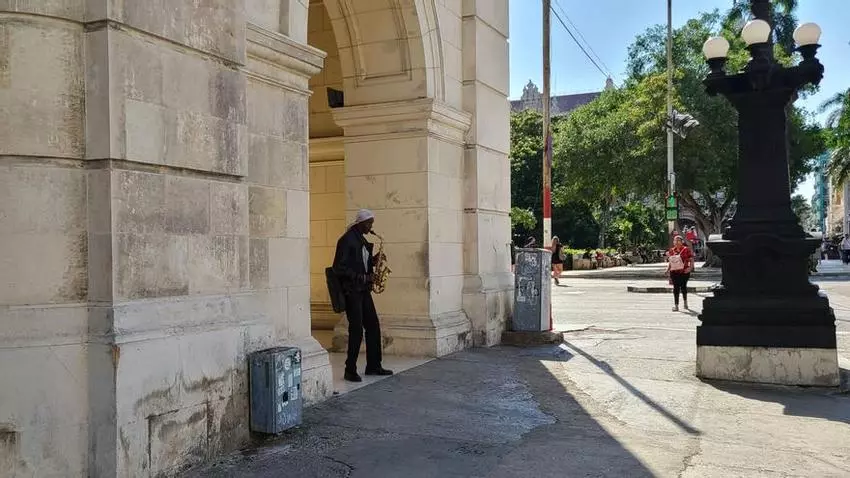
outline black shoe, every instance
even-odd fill
[[[367,369],[365,372],[366,375],[371,375],[386,376],[393,375],[393,372],[390,370],[379,367],[381,368],[373,369]]]
[[[352,382],[362,382],[362,379],[360,375],[356,372],[345,371],[344,376],[344,380]]]

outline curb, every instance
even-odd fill
[[[563,342],[563,332],[548,331],[536,332],[506,331],[502,333],[501,345],[524,347],[525,346],[531,346],[555,344],[559,344]]]
[[[668,286],[654,287],[649,287],[627,286],[627,292],[634,293],[646,293],[665,294],[673,292],[673,288]],[[688,293],[709,293],[713,292],[714,288],[713,286],[703,286],[699,287],[688,287]]]

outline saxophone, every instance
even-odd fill
[[[372,285],[372,291],[376,294],[381,294],[385,289],[388,278],[392,271],[391,271],[387,265],[387,258],[383,246],[384,241],[382,237],[373,231],[370,233],[378,238],[379,240],[378,250],[375,256],[375,261],[373,267],[373,275],[374,279]]]

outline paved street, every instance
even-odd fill
[[[211,477],[511,477],[725,477],[850,476],[850,395],[834,390],[702,382],[694,377],[696,311],[700,308],[701,296],[691,298],[692,313],[672,313],[670,295],[625,293],[627,285],[659,281],[567,279],[553,293],[557,329],[570,331],[562,347],[477,349],[436,360],[381,382],[333,399],[307,411],[304,426],[256,449],[238,453],[188,475]],[[842,368],[850,369],[850,282],[823,282],[837,312]]]

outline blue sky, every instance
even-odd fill
[[[553,0],[553,5],[560,6],[614,76],[615,83],[621,84],[624,77],[627,49],[636,36],[652,25],[666,23],[666,0]],[[850,0],[801,0],[798,15],[801,22],[815,21],[823,28],[819,57],[826,67],[825,77],[819,93],[801,101],[806,108],[812,111],[827,97],[850,86],[850,35],[845,28],[850,22]],[[511,98],[518,98],[529,79],[542,87],[542,53],[541,0],[510,0],[510,12]],[[552,88],[554,94],[560,94],[598,91],[604,86],[605,77],[585,56],[553,16],[552,21]],[[673,26],[679,26],[702,11],[728,8],[733,0],[673,0]],[[798,189],[809,198],[814,190],[810,180]]]

